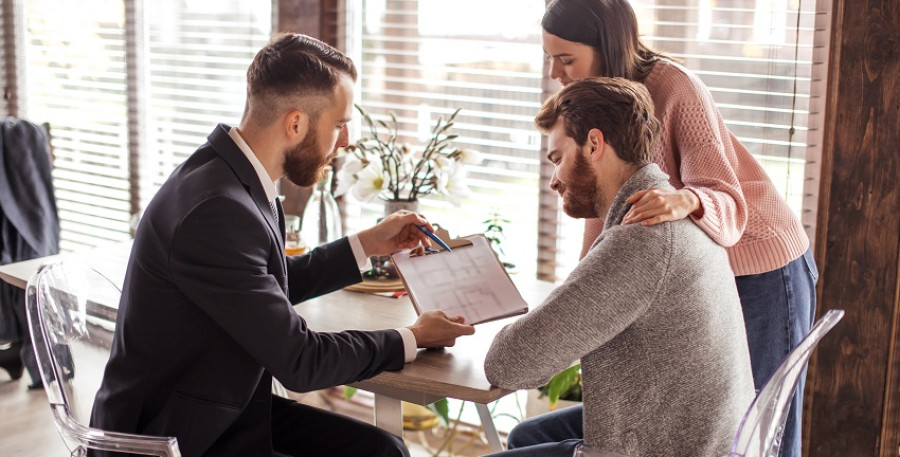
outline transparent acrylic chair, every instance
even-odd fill
[[[808,335],[793,349],[775,372],[765,384],[749,407],[738,429],[731,451],[726,457],[778,457],[785,423],[795,387],[804,369],[813,350],[821,340],[844,316],[844,310],[830,310],[815,324]]]
[[[86,456],[87,449],[169,457],[181,457],[175,437],[157,437],[111,432],[88,427],[92,403],[101,381],[112,338],[114,323],[95,316],[119,302],[120,289],[102,274],[85,265],[63,261],[42,266],[31,277],[26,286],[26,303],[29,326],[41,375],[55,423],[72,456]]]

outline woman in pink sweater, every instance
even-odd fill
[[[670,177],[670,182],[676,190],[650,189],[636,193],[627,201],[633,205],[623,222],[647,225],[689,217],[708,235],[727,250],[741,299],[756,388],[765,383],[787,354],[808,332],[814,316],[817,271],[809,249],[809,241],[799,221],[776,190],[762,167],[726,127],[709,91],[701,81],[681,66],[643,44],[639,39],[635,14],[627,0],[555,0],[548,6],[542,21],[544,49],[550,62],[550,77],[565,85],[573,81],[593,76],[622,77],[643,83],[651,95],[661,128],[654,160]],[[781,456],[800,456],[800,419],[803,384],[801,380],[792,402],[782,448]],[[540,432],[521,425],[510,438],[511,447],[535,444],[531,439],[548,439],[546,418]],[[583,256],[601,231],[603,219],[588,219],[585,224]],[[561,430],[571,430],[576,411],[560,414]]]

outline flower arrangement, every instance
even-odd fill
[[[376,196],[388,201],[417,201],[419,197],[435,193],[443,196],[456,205],[469,194],[464,165],[481,163],[481,156],[477,151],[456,148],[450,144],[458,136],[449,133],[460,110],[456,109],[446,122],[441,116],[432,130],[430,139],[421,152],[413,152],[409,146],[397,142],[398,132],[398,121],[394,114],[390,112],[390,124],[380,120],[374,120],[361,107],[356,105],[371,134],[363,137],[347,148],[348,157],[338,174],[339,185],[334,195],[341,196],[349,191],[359,201],[370,201]]]

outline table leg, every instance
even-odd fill
[[[402,430],[403,432],[402,420],[401,401],[384,395],[375,394],[375,425],[380,428],[402,438]]]
[[[487,405],[479,403],[475,404],[481,420],[483,429],[490,448],[491,452],[500,452],[504,450],[500,440],[500,438]]]

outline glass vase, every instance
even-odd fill
[[[323,178],[316,184],[304,210],[301,222],[301,239],[311,247],[318,246],[337,239],[343,236],[339,207],[331,191],[332,173],[331,167],[327,167],[323,172]]]
[[[386,200],[384,203],[384,216],[387,216],[399,210],[407,210],[413,212],[419,212],[419,200],[414,199],[412,200]]]

